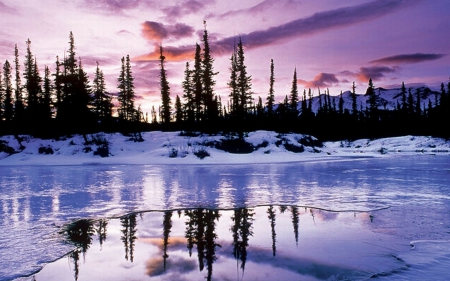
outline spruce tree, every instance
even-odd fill
[[[245,64],[245,58],[243,46],[241,38],[240,37],[237,47],[237,55],[236,59],[237,63],[237,86],[239,98],[238,115],[242,117],[247,114],[250,106],[249,105],[251,102],[251,85],[252,87],[251,80],[251,76],[247,74],[247,68]]]
[[[11,74],[12,70],[11,66],[8,60],[6,60],[3,66],[3,89],[4,93],[3,98],[3,103],[0,105],[3,107],[4,111],[3,118],[5,122],[8,122],[12,120],[13,116],[13,104],[12,99],[13,91],[12,82],[12,78]]]
[[[416,107],[415,111],[418,116],[421,116],[422,112],[421,107],[421,103],[420,90],[418,87],[416,90]]]
[[[267,98],[266,104],[267,108],[267,113],[269,117],[273,115],[273,109],[275,101],[274,94],[274,81],[275,83],[274,74],[274,63],[272,58],[271,60],[270,70],[269,87],[269,92]]]
[[[131,65],[131,61],[129,55],[127,55],[126,58],[125,68],[126,94],[126,101],[127,99],[126,107],[127,115],[129,120],[133,120],[138,121],[134,116],[136,116],[135,111],[135,93],[134,78],[132,72]]]
[[[59,60],[59,58],[57,55],[55,65],[56,65],[54,77],[54,87],[56,98],[56,102],[57,114],[56,112],[57,118],[59,115],[59,110],[62,102],[63,88],[63,78],[61,70],[61,64]]]
[[[178,95],[176,96],[175,107],[175,120],[177,123],[181,123],[183,120],[183,111],[181,101]]]
[[[186,62],[186,67],[184,73],[184,79],[182,83],[183,90],[184,94],[183,93],[183,98],[185,101],[184,106],[184,110],[186,115],[185,117],[188,122],[194,122],[195,120],[195,106],[194,93],[193,76],[193,72],[189,67],[189,62]]]
[[[351,95],[352,101],[352,114],[354,119],[357,120],[358,118],[357,100],[356,89],[355,82],[353,82]]]
[[[51,97],[53,88],[50,79],[50,72],[49,67],[45,66],[44,76],[43,93],[40,106],[40,115],[42,119],[48,121],[52,116],[51,101]]]
[[[230,72],[231,72],[230,76],[230,80],[228,83],[228,85],[231,91],[229,97],[231,102],[230,103],[230,113],[234,115],[236,115],[237,112],[239,107],[240,101],[237,83],[237,73],[238,71],[237,66],[236,55],[236,51],[234,51],[232,55],[230,60],[231,62]]]
[[[121,57],[121,70],[118,79],[118,83],[117,87],[119,91],[118,93],[118,97],[117,98],[119,103],[118,112],[119,119],[126,120],[128,120],[127,111],[127,97],[126,93],[127,89],[126,78],[125,57]]]
[[[291,90],[289,98],[290,102],[289,104],[290,110],[294,117],[298,115],[298,111],[297,107],[298,103],[298,93],[297,78],[297,74],[296,69],[295,67],[293,77]]]
[[[161,91],[162,109],[162,123],[166,124],[170,123],[171,115],[171,107],[170,102],[171,104],[170,93],[170,88],[169,84],[167,80],[167,75],[166,71],[164,67],[165,56],[163,54],[163,49],[161,45],[160,47],[160,87]]]
[[[344,105],[343,94],[341,90],[339,101],[339,115],[341,115],[342,117],[344,110]]]
[[[196,48],[194,60],[193,80],[194,92],[195,114],[196,121],[198,121],[202,120],[203,112],[203,96],[202,73],[202,65],[201,52],[201,48],[199,44],[196,44]]]
[[[15,67],[15,93],[14,114],[14,119],[22,121],[24,117],[24,106],[22,94],[22,87],[21,82],[20,71],[19,54],[17,44],[15,44],[15,61],[14,59]]]
[[[217,105],[214,101],[215,97],[214,88],[216,82],[213,77],[219,73],[214,71],[213,66],[214,60],[211,55],[211,52],[209,42],[209,37],[208,33],[206,29],[206,22],[203,37],[203,42],[204,46],[203,50],[202,67],[202,74],[203,96],[205,108],[205,114],[207,119],[210,120],[215,119],[218,115],[218,110]]]

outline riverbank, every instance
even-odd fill
[[[409,154],[450,154],[450,141],[443,139],[424,136],[407,136],[372,140],[364,139],[353,141],[326,142],[322,143],[313,137],[300,134],[280,134],[268,131],[261,131],[251,132],[244,136],[244,141],[236,141],[235,137],[231,136],[198,134],[183,134],[179,132],[164,132],[157,131],[142,133],[142,139],[138,136],[125,136],[121,134],[100,134],[87,135],[86,139],[79,135],[57,139],[39,139],[26,136],[20,136],[20,142],[12,136],[6,136],[0,137],[4,152],[0,152],[0,165],[99,165],[103,164],[126,165],[138,164],[142,165],[163,164],[238,164],[281,163],[311,161],[328,161],[359,158],[376,157],[388,157],[394,155]]]

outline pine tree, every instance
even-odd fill
[[[407,111],[407,105],[406,92],[406,88],[404,82],[402,82],[401,91],[401,95],[402,109],[403,111]]]
[[[420,90],[418,87],[416,90],[416,107],[415,111],[418,116],[421,116],[422,112],[421,107],[421,103]]]
[[[230,111],[231,114],[236,115],[237,112],[239,107],[240,101],[237,83],[237,73],[238,71],[237,66],[236,55],[236,51],[234,51],[232,55],[230,60],[231,62],[230,73],[231,71],[230,77],[230,81],[228,82],[228,86],[229,86],[231,91],[229,97],[231,102],[230,105],[231,106]]]
[[[5,122],[8,122],[12,120],[13,116],[13,106],[12,99],[13,91],[12,82],[12,78],[11,74],[12,70],[10,63],[6,60],[3,66],[3,88],[4,92],[3,99],[3,103],[0,105],[3,107],[4,111],[3,118]]]
[[[118,113],[119,119],[126,120],[128,120],[127,111],[127,97],[126,93],[127,89],[126,80],[125,57],[122,57],[121,62],[121,70],[118,79],[118,83],[117,87],[119,91],[118,94],[118,100],[119,104]]]
[[[245,62],[245,58],[243,46],[241,38],[239,40],[237,47],[236,59],[237,77],[237,87],[239,98],[238,115],[242,117],[247,114],[250,106],[249,105],[251,102],[251,76],[247,74]]]
[[[52,102],[51,98],[53,89],[53,87],[50,80],[50,72],[49,67],[45,66],[44,76],[43,93],[41,100],[41,106],[40,104],[41,112],[41,118],[48,121],[52,116],[51,102]]]
[[[164,67],[164,64],[165,56],[163,56],[163,49],[161,45],[160,48],[160,87],[161,91],[162,107],[162,118],[161,122],[166,124],[170,123],[171,112],[171,108],[170,89],[169,84],[167,80],[167,76],[166,71]]]
[[[194,122],[195,120],[195,106],[194,93],[193,76],[193,72],[189,67],[189,61],[188,63],[187,61],[186,66],[184,73],[184,79],[182,83],[183,90],[184,94],[183,95],[183,99],[185,100],[184,109],[186,115],[185,117],[188,122]]]
[[[111,117],[112,113],[111,111],[112,106],[111,99],[106,91],[106,87],[103,73],[100,69],[97,61],[97,65],[93,82],[93,105],[96,116],[102,118]]]
[[[274,74],[274,66],[273,59],[271,59],[270,71],[269,86],[269,92],[267,98],[266,107],[267,105],[267,112],[269,116],[272,116],[273,114],[273,109],[275,101],[274,94],[274,81],[275,83]]]
[[[181,101],[178,95],[176,96],[175,107],[175,120],[177,123],[181,123],[183,120],[183,111],[181,103]]]
[[[290,102],[289,106],[290,108],[291,114],[292,112],[293,116],[297,116],[298,115],[298,111],[297,107],[298,103],[298,95],[297,78],[297,74],[296,69],[295,67],[293,77],[291,90],[289,98]]]
[[[15,67],[15,94],[14,115],[14,119],[16,120],[20,120],[22,121],[24,117],[24,106],[22,94],[22,87],[21,82],[20,71],[19,54],[17,44],[15,44],[15,61],[14,59]]]
[[[408,113],[409,115],[413,115],[414,113],[414,101],[413,96],[411,90],[413,89],[409,88],[408,90],[407,105]]]
[[[36,63],[35,62],[34,57],[31,51],[31,42],[29,38],[26,42],[27,46],[27,51],[25,59],[24,72],[23,74],[25,79],[25,87],[27,94],[27,109],[28,119],[31,120],[37,116],[38,109],[38,105],[39,85],[38,77],[36,77],[37,70],[35,68]]]
[[[378,117],[377,107],[376,100],[375,88],[373,84],[371,77],[369,80],[368,88],[366,92],[366,94],[369,98],[369,113],[370,117],[372,120],[376,120]]]
[[[195,113],[195,115],[196,121],[200,121],[202,119],[203,111],[203,96],[202,73],[202,67],[201,52],[201,48],[199,44],[196,44],[196,48],[194,60],[193,81],[194,91]]]
[[[218,111],[217,104],[215,104],[214,99],[215,95],[214,91],[214,87],[216,83],[214,76],[218,74],[218,72],[214,72],[213,67],[214,60],[211,55],[210,45],[209,44],[208,33],[206,29],[206,21],[205,26],[203,37],[204,48],[203,48],[202,71],[203,99],[204,99],[205,111],[206,118],[209,120],[215,119],[218,115]]]
[[[344,110],[344,105],[343,94],[341,90],[339,101],[339,115],[341,115],[342,117]]]
[[[357,120],[358,114],[357,104],[357,100],[356,89],[355,82],[353,82],[352,89],[351,97],[352,99],[352,114],[354,119]]]
[[[137,116],[135,114],[135,107],[134,100],[135,102],[134,79],[131,67],[131,61],[129,55],[127,55],[126,58],[125,66],[126,90],[126,101],[127,99],[126,107],[127,115],[129,119],[129,120],[140,121],[135,119],[133,116]]]
[[[59,112],[60,106],[62,102],[63,88],[63,79],[60,67],[61,67],[61,64],[59,60],[59,58],[57,55],[55,64],[56,64],[55,72],[54,77],[54,87],[56,98],[57,117],[59,116]]]

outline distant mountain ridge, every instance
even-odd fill
[[[397,108],[397,104],[402,104],[402,99],[401,88],[386,89],[381,87],[375,88],[375,90],[377,97],[377,103],[378,109],[389,110],[393,110]],[[421,108],[424,109],[428,108],[429,100],[434,107],[435,105],[435,100],[440,98],[441,93],[433,90],[425,86],[419,86],[421,87],[409,88],[406,89],[406,97],[408,97],[408,91],[410,90],[413,97],[414,103],[416,103],[416,91],[420,90]],[[344,110],[347,109],[351,112],[352,108],[352,104],[351,91],[346,91],[341,94],[344,101],[343,106]],[[367,106],[369,106],[369,98],[367,94],[357,94],[357,102],[358,109],[359,111],[362,105],[363,110]],[[312,99],[312,109],[316,114],[320,106],[319,96],[314,96]],[[334,96],[330,96],[331,106],[336,105],[336,110],[338,110],[340,95]],[[322,93],[320,96],[323,102],[326,95]],[[301,102],[298,103],[298,109],[301,113]]]

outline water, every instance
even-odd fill
[[[429,278],[442,281],[450,272],[450,187],[450,158],[446,156],[419,155],[350,161],[256,165],[124,166],[68,166],[52,167],[26,166],[4,167],[0,172],[0,197],[2,234],[0,240],[0,280],[9,280],[26,276],[45,281],[57,271],[68,280],[74,280],[73,267],[67,260],[77,246],[61,234],[69,223],[80,219],[109,220],[108,237],[102,245],[102,252],[112,251],[107,257],[116,257],[113,262],[124,268],[141,266],[146,259],[138,259],[138,253],[133,263],[123,257],[124,246],[120,239],[120,216],[150,210],[162,212],[142,213],[142,219],[137,220],[136,245],[144,245],[147,237],[161,241],[164,211],[173,210],[171,237],[184,238],[186,209],[198,208],[219,209],[221,217],[217,222],[218,236],[222,248],[218,249],[211,276],[212,280],[238,280],[236,273],[236,261],[230,253],[233,242],[230,229],[235,208],[246,208],[254,211],[253,235],[249,241],[249,261],[245,267],[244,280],[270,280],[269,275],[260,275],[268,269],[287,278],[300,275],[305,280],[343,279],[358,280],[373,276],[381,280],[421,280]],[[91,272],[88,268],[105,268],[104,273],[110,271],[109,262],[105,263],[105,258],[95,258],[99,243],[97,233],[92,239],[90,248],[80,260],[80,280],[103,280],[92,272],[90,277],[82,274]],[[186,257],[186,244],[171,248],[169,262],[171,269],[157,277],[163,280],[175,272],[184,277],[180,267]],[[267,209],[270,204],[276,209],[277,260],[268,262],[271,250]],[[281,213],[279,206],[298,207],[301,219],[299,227],[303,232],[296,244],[292,244],[293,228],[289,212]],[[196,254],[192,254],[185,276],[187,280],[199,280],[209,276],[206,270],[200,271]],[[330,272],[331,276],[294,272],[291,268],[308,268],[317,267],[319,272]],[[153,248],[136,247],[161,258],[153,244]],[[41,273],[31,276],[46,264],[63,256],[67,257],[46,266]],[[311,210],[324,218],[312,220]],[[253,255],[259,251],[259,247],[265,250],[258,258]],[[122,275],[116,274],[116,280],[126,280]],[[303,251],[305,245],[309,245],[308,251]],[[333,264],[333,258],[342,262]],[[66,269],[59,269],[61,262]]]

